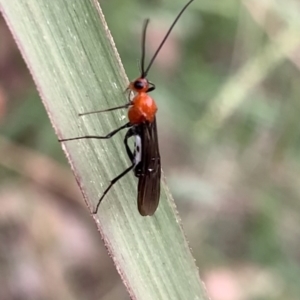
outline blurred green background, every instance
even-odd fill
[[[185,231],[201,274],[212,300],[258,300],[300,299],[300,257],[300,177],[300,129],[297,125],[300,89],[300,62],[299,51],[300,7],[297,1],[248,1],[226,0],[220,1],[196,0],[184,14],[156,61],[148,77],[158,87],[152,94],[159,106],[158,119],[160,146],[164,173],[177,205]],[[0,299],[130,299],[105,250],[85,206],[27,69],[2,18],[0,24],[0,202]],[[148,59],[155,49],[185,1],[109,0],[100,2],[129,78],[138,77],[138,60],[140,56],[140,38],[143,20],[151,17],[147,43]]]

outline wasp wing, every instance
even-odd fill
[[[159,202],[160,194],[161,165],[160,158],[157,131],[156,119],[152,122],[148,122],[140,124],[138,129],[138,133],[141,139],[141,161],[139,165],[138,197],[137,199],[138,207],[139,212],[142,216],[153,215],[157,208]]]

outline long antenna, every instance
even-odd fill
[[[143,30],[142,39],[142,58],[141,63],[142,63],[141,67],[142,71],[141,78],[145,78],[147,75],[151,67],[159,52],[163,46],[165,42],[170,34],[175,25],[183,13],[187,8],[194,0],[190,0],[182,9],[173,22],[162,41],[158,48],[151,59],[145,71],[144,65],[145,57],[145,49],[146,33],[147,27],[149,23],[149,19],[146,19]]]
[[[141,76],[142,78],[146,77],[145,66],[145,62],[146,44],[146,37],[147,27],[149,23],[150,20],[148,19],[146,19],[144,23],[142,35],[142,48],[141,65]]]

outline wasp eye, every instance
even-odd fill
[[[144,82],[140,81],[142,80],[138,80],[134,82],[134,88],[138,90],[145,88],[144,87]]]

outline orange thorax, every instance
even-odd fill
[[[128,114],[128,118],[131,124],[139,124],[146,121],[152,122],[154,119],[155,115],[157,111],[157,107],[155,102],[148,94],[144,92],[140,92],[133,98],[131,106],[129,107]]]

